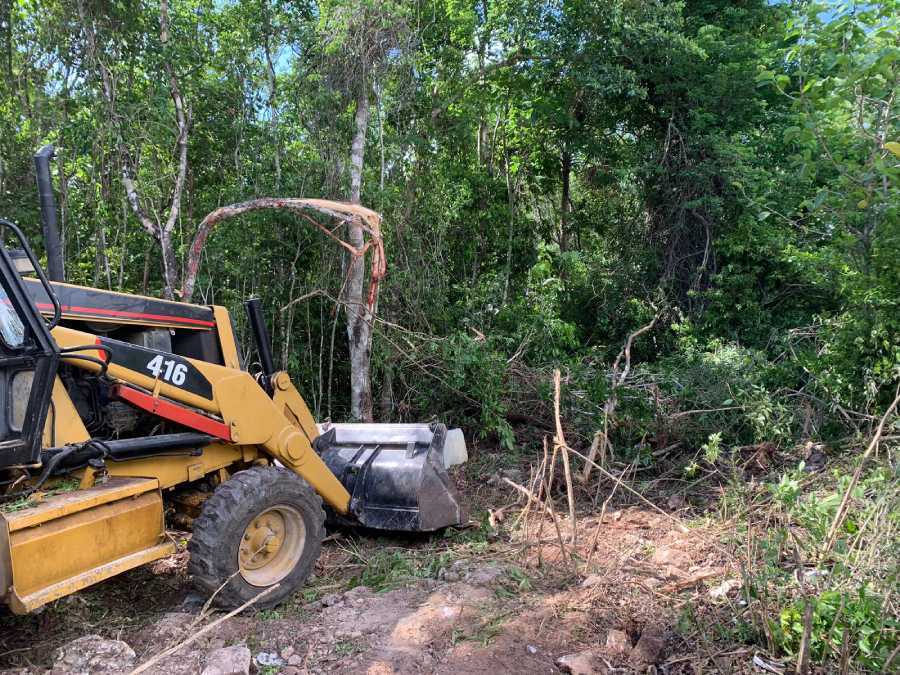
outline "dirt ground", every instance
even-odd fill
[[[276,609],[250,610],[223,622],[145,672],[158,673],[201,673],[220,649],[241,644],[251,653],[251,673],[486,673],[645,673],[752,672],[753,650],[742,647],[729,627],[741,610],[740,575],[734,562],[732,534],[675,498],[658,509],[625,495],[601,508],[580,507],[574,534],[569,519],[524,508],[525,502],[502,478],[527,478],[528,467],[501,469],[483,465],[469,467],[456,478],[473,507],[471,526],[430,536],[396,538],[340,530],[329,535],[313,578],[305,588]],[[135,656],[121,663],[106,657],[81,672],[125,672],[199,632],[222,614],[203,611],[203,600],[194,594],[185,573],[186,553],[131,571],[22,618],[0,613],[0,668],[16,673],[80,672],[60,661],[59,647],[88,634],[128,644]],[[557,498],[556,509],[565,511],[564,498]],[[183,546],[187,533],[173,533]]]

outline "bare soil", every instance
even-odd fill
[[[473,526],[429,536],[397,538],[342,531],[330,534],[310,584],[275,610],[253,610],[228,620],[148,671],[162,673],[200,673],[213,649],[243,644],[253,653],[252,673],[496,673],[615,672],[750,672],[753,655],[728,628],[741,606],[738,574],[731,545],[732,534],[689,514],[680,502],[662,503],[664,514],[639,501],[624,499],[601,508],[581,508],[574,533],[568,519],[539,514],[533,506],[524,517],[524,503],[496,470],[488,482],[483,463],[456,477],[472,504]],[[138,664],[193,635],[219,615],[202,612],[202,600],[193,594],[186,572],[186,552],[132,571],[21,618],[0,613],[0,666],[5,672],[50,673],[60,645],[88,634],[124,641],[134,649]],[[557,511],[566,511],[564,494],[556,499]],[[172,533],[184,546],[187,533]]]

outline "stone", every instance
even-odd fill
[[[644,628],[638,641],[631,652],[630,661],[634,666],[643,667],[656,664],[662,661],[664,656],[666,640],[666,634],[664,630],[657,626],[648,626]]]
[[[691,561],[689,556],[684,552],[671,546],[662,546],[654,551],[651,560],[654,564],[661,566],[667,566],[685,570],[690,566]]]
[[[607,636],[604,650],[611,655],[620,656],[626,655],[633,649],[628,635],[623,630],[610,630]]]
[[[330,607],[338,605],[342,602],[342,597],[338,594],[329,594],[321,598],[320,603],[323,607]]]
[[[302,666],[305,659],[300,655],[296,653],[286,659],[289,666]]]
[[[284,661],[276,652],[259,652],[255,657],[255,662],[259,665],[265,667],[278,667],[284,665]]]
[[[686,500],[684,496],[680,494],[674,494],[669,497],[667,504],[670,510],[677,511],[685,507],[686,503]]]
[[[162,616],[155,624],[154,635],[160,642],[176,642],[180,641],[188,636],[187,630],[190,625],[194,623],[196,617],[192,614],[184,612],[171,612]]]
[[[248,675],[251,663],[251,652],[246,646],[240,645],[215,649],[207,655],[206,664],[201,675]]]
[[[557,659],[555,663],[558,668],[564,673],[568,673],[571,675],[605,675],[606,669],[602,662],[592,650],[586,650],[581,652],[566,655]]]
[[[737,579],[727,579],[720,584],[711,588],[708,592],[709,597],[714,600],[719,600],[727,597],[731,591],[741,587],[741,581]]]
[[[490,585],[505,573],[501,568],[494,566],[485,566],[469,571],[465,576],[466,581],[474,585]]]
[[[76,639],[64,645],[57,650],[54,663],[50,672],[54,675],[111,675],[130,672],[135,665],[136,655],[133,649],[123,641],[106,639],[96,635],[88,635]]]
[[[604,575],[595,574],[591,574],[586,577],[581,583],[581,587],[586,588],[590,588],[601,584],[604,579]]]
[[[290,657],[294,655],[296,650],[293,646],[289,646],[284,648],[281,652],[281,657],[287,661]]]

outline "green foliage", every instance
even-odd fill
[[[406,550],[397,549],[393,550],[379,550],[360,560],[365,564],[362,571],[350,580],[350,587],[365,586],[376,592],[391,590],[402,586],[414,579],[429,578],[438,578],[439,574],[453,562],[454,558],[452,552],[415,555]]]
[[[545,379],[558,366],[567,373],[565,412],[581,441],[592,439],[611,391],[610,368],[627,336],[665,308],[654,330],[633,342],[629,376],[619,389],[612,435],[621,457],[651,461],[652,442],[668,439],[716,460],[737,444],[793,441],[810,416],[824,419],[817,431],[833,437],[847,433],[847,419],[830,414],[836,406],[866,414],[878,413],[900,375],[898,169],[896,2],[859,6],[771,3],[504,2],[330,0],[306,3],[190,1],[170,7],[171,39],[161,43],[157,3],[15,2],[7,25],[0,102],[0,212],[39,234],[29,155],[47,140],[60,146],[57,180],[70,280],[155,295],[163,289],[158,247],[141,228],[126,200],[121,171],[131,167],[146,211],[164,218],[178,166],[172,149],[174,109],[166,63],[171,63],[191,113],[186,191],[173,236],[176,256],[182,264],[198,221],[216,206],[265,194],[347,198],[350,147],[359,100],[370,103],[361,201],[383,213],[389,272],[381,287],[373,357],[374,399],[383,402],[383,419],[442,418],[511,449],[515,443],[512,419],[545,418],[551,398]],[[254,293],[264,297],[280,364],[293,374],[317,417],[345,418],[349,371],[345,319],[331,300],[343,287],[345,262],[332,243],[293,218],[269,213],[222,224],[204,250],[196,301],[230,306],[242,330],[241,300]],[[114,81],[116,112],[110,112],[98,63],[103,63]],[[86,19],[96,30],[98,60],[88,58]]]
[[[885,616],[884,599],[869,592],[864,585],[852,594],[836,591],[826,591],[807,601],[813,604],[810,638],[810,653],[815,662],[821,662],[828,654],[840,654],[845,630],[849,636],[849,644],[858,652],[854,662],[865,668],[876,670],[882,667],[897,644],[896,633],[900,625],[895,619]],[[803,618],[805,610],[805,602],[798,602],[780,612],[778,627],[780,647],[790,654],[797,654],[803,634]]]
[[[823,665],[836,664],[844,652],[845,633],[853,664],[876,672],[881,671],[897,644],[898,623],[890,608],[889,597],[897,584],[897,571],[893,561],[897,553],[897,542],[874,522],[896,522],[900,505],[895,474],[886,466],[878,466],[866,473],[849,495],[850,507],[834,547],[826,559],[822,559],[821,552],[840,504],[850,485],[850,475],[839,469],[817,480],[805,473],[802,461],[797,468],[782,475],[779,482],[767,486],[777,510],[770,514],[768,532],[757,542],[762,554],[745,580],[747,596],[753,603],[751,609],[766,626],[777,648],[793,658],[799,653],[808,606],[811,612],[809,643],[812,662]],[[803,566],[803,562],[819,559],[818,566]]]

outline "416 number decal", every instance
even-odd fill
[[[188,372],[188,366],[173,359],[166,359],[161,355],[155,355],[146,365],[146,369],[156,377],[174,385],[179,386],[184,385]]]

